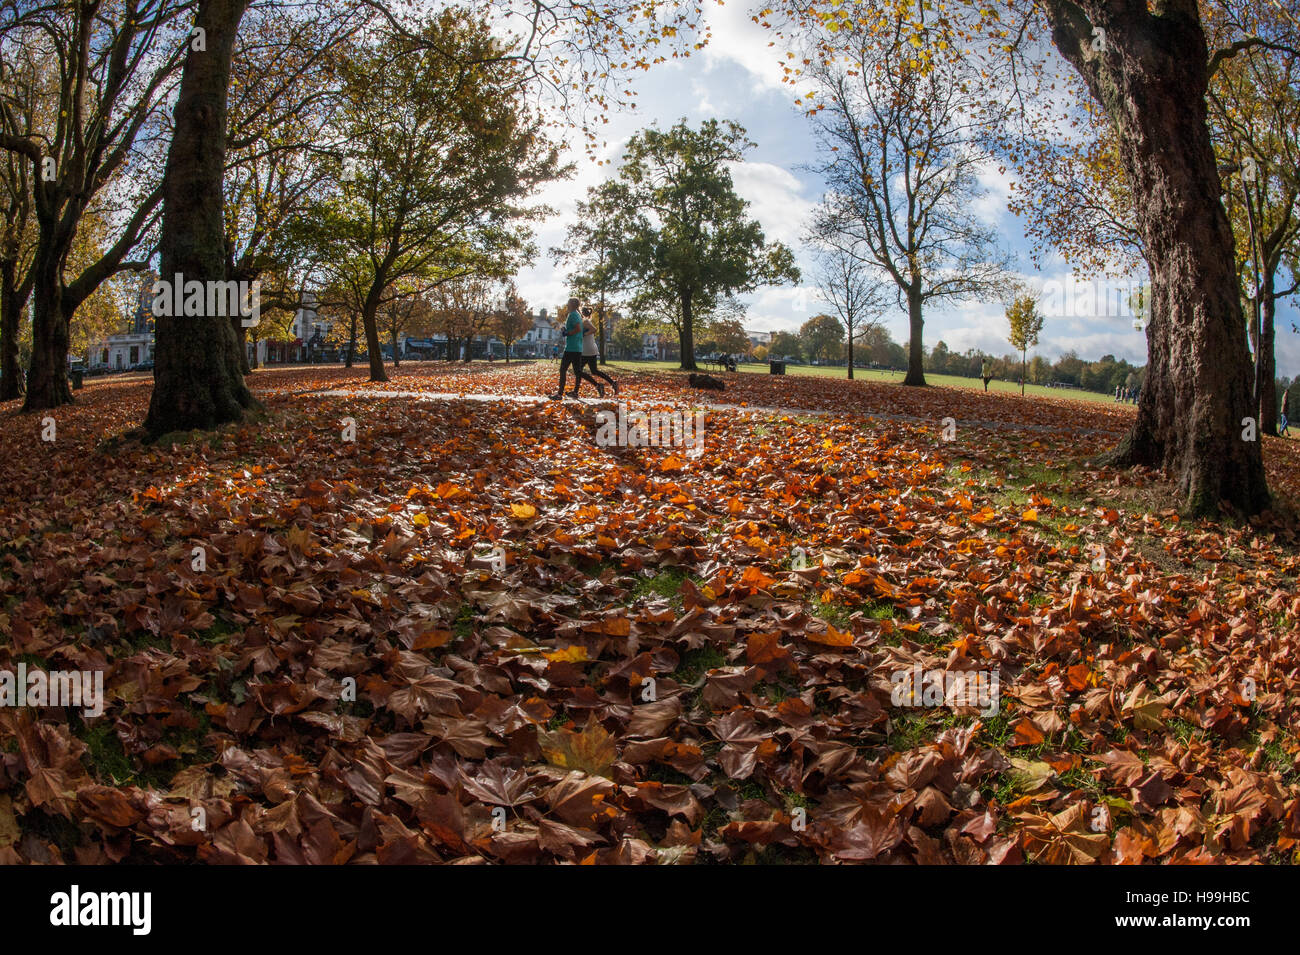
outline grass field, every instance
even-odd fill
[[[1043,396],[1099,402],[1114,402],[1113,396],[1074,388],[1048,388],[1044,386],[1030,384],[1025,386],[1025,396]],[[611,367],[635,371],[673,372],[679,369],[676,361],[614,361],[609,363]],[[787,365],[787,374],[846,379],[845,367],[797,365]],[[949,375],[927,374],[926,379],[928,385],[983,390],[980,379]],[[901,382],[903,372],[855,369],[855,380]],[[995,380],[989,383],[989,390],[1019,394],[1020,388],[1016,382]],[[738,369],[739,373],[768,374],[768,364],[742,364]]]

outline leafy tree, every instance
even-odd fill
[[[773,357],[786,359],[801,360],[803,356],[803,346],[799,337],[789,332],[781,331],[773,334],[768,353]]]
[[[433,330],[433,308],[423,289],[415,282],[409,280],[399,284],[393,295],[379,311],[377,318],[381,329],[387,333],[392,351],[394,368],[400,367],[399,338],[403,334],[414,337],[424,337]]]
[[[828,42],[838,56],[810,66],[804,78],[813,84],[818,99],[814,122],[826,158],[820,167],[830,189],[813,219],[814,235],[861,258],[894,287],[909,316],[910,348],[906,385],[924,386],[923,311],[927,303],[1001,293],[1006,287],[1006,256],[997,246],[996,233],[977,218],[972,205],[985,192],[977,178],[984,156],[975,141],[983,117],[969,70],[957,57],[939,55],[922,64],[897,21],[885,24],[883,31],[870,20],[845,24]],[[910,8],[897,7],[895,16],[905,22],[911,15]]]
[[[740,320],[733,318],[720,318],[709,323],[708,332],[718,351],[723,354],[740,356],[748,353],[750,348],[749,338]]]
[[[1133,200],[1133,222],[1142,241],[1153,290],[1152,320],[1147,329],[1149,357],[1146,382],[1132,430],[1104,460],[1112,465],[1161,467],[1176,476],[1181,493],[1193,513],[1214,513],[1224,501],[1241,513],[1256,513],[1270,505],[1259,441],[1242,440],[1242,419],[1255,416],[1245,325],[1237,292],[1235,244],[1224,206],[1205,102],[1210,80],[1224,63],[1256,47],[1300,49],[1300,18],[1273,4],[1265,17],[1241,17],[1234,4],[1188,0],[1044,0],[1032,3],[1012,0],[964,11],[970,15],[904,17],[915,8],[905,0],[889,0],[873,5],[835,0],[781,0],[779,14],[816,36],[818,64],[834,59],[832,40],[870,14],[895,21],[920,66],[948,48],[982,61],[978,81],[1005,87],[1005,76],[1015,78],[1014,95],[990,88],[988,113],[1006,115],[1009,101],[1020,109],[1040,90],[1043,109],[1023,122],[1059,117],[1062,97],[1055,62],[1044,66],[1039,38],[1045,25],[1056,50],[1077,74],[1115,136],[1115,150]],[[1005,56],[1001,70],[989,61]],[[1221,22],[1226,29],[1206,31]]]
[[[810,360],[816,360],[820,358],[838,358],[845,335],[845,328],[835,316],[824,314],[819,314],[807,320],[800,329],[799,337]]]
[[[508,364],[512,347],[515,342],[524,337],[532,327],[532,318],[527,304],[521,297],[512,281],[507,285],[503,306],[496,312],[491,328],[493,332],[505,345],[505,357]]]
[[[232,57],[232,95],[230,103],[229,141],[224,182],[224,206],[228,279],[261,283],[262,314],[293,315],[300,306],[306,276],[296,273],[310,255],[302,246],[301,221],[336,174],[329,161],[339,146],[330,141],[341,99],[334,62],[364,19],[364,12],[350,8],[331,18],[288,17],[272,6],[258,6],[246,17]],[[285,340],[290,322],[281,322],[279,329],[248,328],[236,316],[231,321],[243,360],[245,338]]]
[[[792,251],[780,243],[767,243],[759,223],[747,216],[747,203],[735,192],[728,164],[743,161],[745,151],[753,147],[743,128],[733,122],[707,121],[694,131],[683,121],[665,132],[651,127],[631,137],[611,197],[627,212],[627,226],[614,257],[616,270],[638,289],[636,306],[651,309],[678,330],[682,369],[695,370],[694,341],[696,318],[719,307],[721,299],[765,285],[799,281]]]
[[[481,275],[462,275],[439,283],[434,290],[433,324],[447,339],[448,361],[455,361],[459,353],[465,363],[472,362],[472,341],[487,333],[495,321],[497,312],[492,305],[492,279]]]
[[[488,58],[496,45],[489,34],[453,13],[444,13],[428,30],[456,55],[411,49],[405,40],[389,40],[373,49],[359,49],[343,63],[346,101],[343,123],[357,162],[346,170],[339,192],[314,209],[312,219],[320,236],[320,266],[351,288],[359,303],[373,381],[386,381],[375,318],[395,283],[409,279],[430,286],[464,274],[505,276],[514,261],[532,253],[526,221],[546,214],[546,208],[520,205],[540,184],[561,174],[556,149],[541,135],[538,119],[525,107],[516,68],[496,63],[465,67],[461,60]]]
[[[844,328],[847,351],[847,378],[854,378],[854,345],[870,325],[877,323],[886,306],[886,297],[883,284],[873,275],[866,259],[850,245],[843,244],[838,235],[825,237],[817,252],[818,270],[818,287],[822,296],[831,306]]]
[[[605,358],[609,304],[623,288],[623,277],[615,254],[621,238],[630,228],[621,198],[623,194],[617,183],[608,181],[589,189],[587,201],[578,203],[575,221],[568,226],[565,243],[550,250],[556,262],[570,265],[569,283],[575,294],[592,303],[597,327],[597,341],[602,364]]]
[[[1026,367],[1026,350],[1037,345],[1044,321],[1043,316],[1037,312],[1035,299],[1032,295],[1021,293],[1015,297],[1005,313],[1010,327],[1009,340],[1021,353],[1021,387],[1023,396]]]
[[[0,45],[24,51],[25,63],[10,63],[5,79],[20,88],[16,112],[6,98],[0,109],[0,147],[27,162],[37,239],[31,262],[32,349],[24,410],[50,409],[73,401],[67,379],[69,323],[74,312],[101,284],[117,272],[142,266],[127,259],[155,222],[163,195],[156,155],[144,145],[160,123],[160,110],[173,91],[184,43],[181,20],[190,5],[184,0],[163,0],[157,3],[4,4],[0,9]],[[69,257],[83,216],[97,208],[113,226],[114,239],[100,247],[100,253],[70,274]],[[108,215],[109,204],[124,201],[120,214]],[[45,101],[34,110],[25,109],[33,97]]]
[[[1297,257],[1300,253],[1300,118],[1300,56],[1290,52],[1255,48],[1223,63],[1211,79],[1208,102],[1229,219],[1233,229],[1250,336],[1255,357],[1253,387],[1261,433],[1277,435],[1277,411],[1275,343],[1277,302],[1300,291]]]
[[[950,358],[950,351],[945,341],[939,340],[933,347],[931,351],[928,366],[931,371],[937,374],[942,374],[947,371]]]
[[[624,358],[639,356],[642,345],[642,339],[643,331],[637,324],[625,318],[617,324],[614,330],[613,337],[614,344]]]
[[[611,0],[600,5],[564,0],[554,3],[488,0],[493,21],[513,40],[460,60],[467,70],[513,69],[523,92],[546,92],[560,114],[577,120],[590,145],[595,137],[583,107],[628,99],[632,91],[617,89],[621,77],[689,49],[697,24],[698,6],[680,5],[665,12],[655,0]],[[163,188],[165,194],[159,252],[164,274],[180,272],[196,282],[226,280],[222,178],[227,148],[226,129],[234,41],[250,0],[195,0],[193,26],[205,39],[204,53],[186,52]],[[183,428],[211,428],[223,422],[240,420],[256,404],[242,379],[236,337],[229,323],[164,320],[158,323],[154,392],[145,426],[152,435]],[[397,5],[376,0],[361,7],[376,14],[387,29],[405,37],[412,47],[441,57],[448,52],[423,19],[450,11],[428,12],[423,5]],[[294,6],[297,16],[338,16],[337,8],[355,6],[323,0]],[[582,100],[569,99],[572,90],[585,90]]]

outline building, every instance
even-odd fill
[[[532,315],[532,327],[514,346],[513,357],[550,357],[553,351],[563,350],[563,337],[553,318],[545,307],[538,312]]]
[[[315,293],[304,291],[301,297],[302,306],[296,311],[287,331],[289,338],[282,340],[254,340],[252,335],[246,336],[246,346],[249,363],[254,364],[321,361],[326,350],[325,341],[332,327],[332,322],[319,316],[316,306],[317,300]]]
[[[145,361],[152,361],[154,356],[154,335],[151,329],[148,333],[127,333],[109,336],[104,341],[93,344],[89,349],[89,366],[99,368],[106,367],[115,370],[125,370]]]
[[[157,276],[154,272],[144,273],[130,319],[129,331],[108,336],[104,340],[91,343],[88,348],[88,366],[98,368],[106,367],[115,370],[126,370],[142,362],[154,360],[154,318],[152,309],[153,289]]]

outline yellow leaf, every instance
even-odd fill
[[[514,517],[519,520],[526,520],[534,518],[537,514],[537,510],[533,505],[526,503],[511,503],[511,510]]]
[[[572,645],[561,650],[542,653],[543,657],[550,662],[586,662],[588,658],[586,646],[581,645]]]
[[[1022,521],[1027,522],[1037,522],[1038,518],[1037,511],[1034,509],[1027,509],[1022,514]]]

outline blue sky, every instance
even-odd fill
[[[722,7],[712,3],[705,8],[714,39],[703,52],[657,66],[635,83],[640,109],[611,115],[603,158],[616,159],[630,134],[647,125],[669,126],[684,117],[693,125],[712,117],[738,121],[757,145],[733,171],[734,183],[769,237],[791,245],[805,274],[800,287],[764,288],[742,299],[748,306],[745,327],[763,331],[794,330],[825,306],[817,298],[810,259],[800,239],[809,214],[821,195],[821,182],[804,168],[816,159],[816,144],[809,121],[793,103],[796,93],[781,81],[777,49],[768,46],[771,34],[749,21],[745,5],[734,1]],[[1046,321],[1037,352],[1052,360],[1071,348],[1087,361],[1111,354],[1138,364],[1146,363],[1146,336],[1134,329],[1131,316],[1097,314],[1065,315],[1045,302]],[[1011,352],[1002,303],[975,301],[928,309],[924,334],[928,346],[942,338],[954,352],[976,347],[997,354]],[[978,208],[983,219],[998,229],[1023,278],[1036,288],[1068,288],[1072,270],[1058,257],[1046,257],[1041,271],[1034,270],[1020,221],[1006,209],[1009,181],[991,163],[982,179],[988,193]],[[543,251],[561,243],[575,206],[590,186],[613,174],[612,166],[597,166],[578,149],[570,157],[579,167],[573,179],[550,186],[541,198],[560,213],[539,229],[538,244]],[[562,274],[544,254],[532,268],[520,274],[520,291],[534,307],[552,307],[569,294]],[[1300,338],[1289,330],[1296,311],[1286,306],[1279,313],[1277,341],[1279,375],[1300,374]],[[898,310],[883,319],[897,342],[907,342],[906,316]]]

